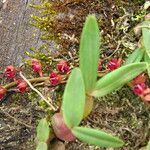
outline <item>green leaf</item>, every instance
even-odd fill
[[[145,150],[150,150],[150,142],[149,140],[147,147],[147,149]]]
[[[150,28],[147,28],[143,26],[149,26],[150,27],[150,22],[148,21],[144,21],[142,27],[143,25],[142,30],[143,43],[144,45],[142,46],[144,46],[147,53],[150,58]]]
[[[112,91],[116,90],[120,87],[127,83],[141,73],[147,69],[147,63],[143,63],[145,62],[141,63],[136,63],[128,65],[123,66],[118,69],[111,72],[106,75],[99,80],[96,85],[95,91],[93,91],[92,95],[96,97],[100,97],[112,92]]]
[[[149,64],[147,68],[147,72],[150,79],[150,58],[145,51],[144,57],[144,61],[148,63]]]
[[[135,49],[133,53],[129,55],[129,56],[126,60],[124,64],[125,65],[132,64],[130,63],[140,62],[143,57],[144,53],[144,50],[140,49],[142,48],[139,48]]]
[[[86,92],[91,92],[95,86],[97,78],[98,63],[100,50],[99,51],[100,43],[100,35],[98,25],[96,19],[97,18],[93,15],[89,15],[86,20],[81,36],[80,45],[80,56],[79,54],[80,60],[80,67],[82,72],[85,85]]]
[[[37,146],[36,150],[48,150],[48,147],[46,143],[42,142],[40,142]]]
[[[150,63],[150,58],[145,51],[144,57],[144,61],[148,63],[149,65]]]
[[[48,138],[49,140],[49,135],[50,131],[49,124],[46,119],[46,118],[42,119],[41,119],[37,127],[37,137],[40,142],[47,142]]]
[[[63,97],[63,102],[62,107],[64,120],[66,124],[69,128],[71,128],[80,124],[80,122],[82,119],[84,111],[85,101],[85,90],[84,83],[81,71],[79,68],[74,68],[76,69],[73,69],[67,82],[67,85],[66,85]]]
[[[95,145],[101,147],[111,147],[116,148],[114,147],[119,147],[123,146],[124,142],[118,138],[106,133],[102,131],[97,130],[89,128],[78,127],[74,127],[72,131],[75,136],[80,140],[89,144]]]

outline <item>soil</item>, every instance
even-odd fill
[[[53,8],[62,18],[57,18],[53,24],[52,28],[54,33],[66,34],[68,38],[61,38],[57,44],[63,51],[61,54],[67,55],[69,51],[78,51],[79,39],[84,20],[88,13],[96,13],[102,30],[102,57],[108,57],[107,61],[112,57],[124,57],[134,49],[138,39],[133,34],[133,27],[142,20],[142,16],[139,20],[133,20],[133,14],[139,16],[142,9],[143,1],[129,1],[114,0],[116,1],[109,0],[105,1],[91,0],[86,1],[74,0],[67,0],[66,2],[62,1],[57,1],[53,2]],[[123,139],[126,143],[123,148],[117,150],[139,150],[140,148],[145,146],[150,138],[150,108],[142,102],[137,96],[133,95],[132,91],[128,87],[124,87],[117,92],[112,93],[105,97],[95,100],[95,108],[90,116],[82,122],[83,125],[103,130],[118,136]],[[4,67],[10,64],[15,64],[19,67],[22,63],[22,58],[26,57],[24,52],[27,51],[32,47],[38,48],[44,42],[40,39],[41,31],[33,27],[29,23],[31,14],[36,14],[40,13],[36,9],[29,7],[29,4],[34,2],[31,0],[6,0],[6,2],[0,1],[0,54],[1,52],[0,61],[0,70],[2,71]],[[36,129],[37,121],[46,115],[45,111],[37,105],[36,96],[34,99],[29,97],[29,95],[21,96],[15,94],[13,97],[9,97],[6,102],[0,108],[0,150],[34,150],[36,146]],[[103,149],[92,146],[76,141],[77,142],[64,143],[67,150],[105,150]],[[74,18],[75,19],[71,20],[66,15],[69,11]],[[73,34],[77,40],[70,40]],[[1,74],[1,85],[3,82]],[[53,90],[54,89],[50,89],[49,92]],[[37,0],[36,3],[40,3]],[[110,150],[114,149],[106,149]]]

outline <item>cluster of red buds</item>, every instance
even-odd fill
[[[146,82],[145,84],[146,80],[146,77],[144,73],[140,75],[135,78],[131,81],[131,85],[133,88],[133,90],[134,94],[139,95],[143,94],[143,93],[146,88]]]
[[[49,82],[50,80],[51,85],[55,86],[59,84],[60,84],[60,83],[62,79],[61,75],[59,74],[68,74],[70,71],[70,67],[67,61],[63,60],[61,60],[57,65],[57,67],[56,67],[59,72],[60,73],[54,72],[52,72],[49,77]]]
[[[60,83],[62,79],[62,75],[67,74],[70,72],[70,67],[67,61],[63,60],[62,60],[57,64],[56,69],[59,71],[55,72],[52,72],[49,77],[50,84],[53,86],[55,86],[59,84],[60,84]],[[25,80],[20,79],[16,79],[17,69],[12,65],[10,65],[5,68],[4,73],[6,76],[8,78],[12,80],[13,79],[16,84],[17,89],[16,90],[17,92],[24,93],[28,90],[27,89],[28,86]],[[43,75],[42,69],[42,65],[40,61],[41,60],[33,59],[31,61],[31,66],[32,70],[34,73],[38,73],[41,78]],[[7,91],[8,90],[4,87],[6,86],[0,86],[0,99],[2,99],[5,95]]]
[[[11,78],[11,79],[15,78],[17,70],[16,69],[13,65],[10,65],[6,67],[4,73],[5,71],[5,76],[6,74],[7,78]]]
[[[31,65],[32,63],[32,68],[33,72],[37,73],[41,76],[43,76],[42,69],[42,65],[40,61],[36,59],[32,59]]]
[[[17,86],[16,92],[17,91],[23,93],[25,92],[27,88],[27,84],[24,80],[16,79],[17,70],[15,66],[11,65],[10,65],[6,67],[4,71],[4,73],[8,79],[12,79],[16,82]],[[7,89],[5,87],[1,86],[0,87],[0,99],[2,99],[5,95],[7,91]]]
[[[122,63],[122,59],[120,58],[116,59],[118,58],[114,58],[112,59],[108,62],[107,67],[109,71],[112,71],[120,67]],[[98,71],[102,71],[103,65],[102,67],[103,63],[102,61],[99,61],[98,67]]]
[[[134,79],[131,81],[131,85],[134,93],[135,94],[142,98],[143,100],[144,101],[150,103],[150,89],[146,84],[146,79],[147,79],[144,73],[138,76]]]
[[[122,60],[119,58],[120,59],[114,58],[110,60],[108,64],[108,68],[111,72],[112,71],[120,67],[122,63]]]

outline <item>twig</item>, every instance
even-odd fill
[[[56,111],[56,108],[41,94],[43,93],[40,93],[37,89],[33,87],[29,80],[27,79],[26,78],[22,73],[21,71],[20,73],[19,73],[21,77],[25,80],[32,90],[36,92],[49,106],[55,111]]]
[[[109,56],[101,60],[103,60],[103,61],[108,59],[112,57],[118,50],[120,46],[121,42],[119,41],[116,48],[113,53]]]
[[[21,121],[20,121],[16,118],[12,116],[8,113],[5,111],[0,110],[0,112],[4,113],[5,115],[12,119],[16,122],[25,126],[29,128],[34,128],[34,127],[27,124]]]
[[[39,78],[28,79],[29,82],[34,83],[38,83],[43,82],[49,79],[49,77],[37,77]],[[16,86],[16,82],[12,82],[3,86],[4,88],[9,89],[15,86]]]

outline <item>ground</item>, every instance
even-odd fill
[[[69,59],[68,54],[68,50],[70,51],[73,57],[77,57],[79,39],[85,17],[88,13],[96,13],[101,30],[102,37],[102,44],[101,48],[102,52],[102,57],[106,62],[113,57],[121,57],[123,58],[134,49],[137,44],[138,38],[133,33],[133,27],[142,20],[142,18],[145,12],[142,10],[143,1],[116,1],[109,0],[105,1],[87,0],[89,1],[81,0],[69,0],[65,2],[57,0],[58,1],[52,2],[54,11],[59,14],[55,21],[51,27],[53,32],[56,37],[52,40],[57,39],[59,46],[59,52]],[[142,102],[141,99],[134,95],[128,87],[123,87],[122,89],[96,101],[95,99],[95,108],[90,116],[81,123],[87,126],[91,126],[108,132],[118,136],[123,139],[126,143],[124,147],[118,150],[139,150],[140,148],[145,146],[150,138],[150,108]],[[22,58],[26,57],[25,51],[29,51],[31,47],[37,48],[44,43],[40,39],[41,31],[33,27],[29,23],[31,19],[29,15],[39,13],[36,9],[29,7],[29,4],[34,2],[29,0],[7,0],[4,4],[0,0],[0,43],[1,41],[0,50],[1,55],[0,58],[0,70],[3,71],[4,67],[10,64],[15,64],[19,67],[22,63]],[[45,115],[45,111],[40,107],[37,104],[36,98],[34,99],[26,95],[24,97],[15,95],[9,98],[0,108],[0,150],[26,150],[24,149],[34,150],[36,146],[36,129],[37,121]],[[64,143],[66,147],[66,150],[104,150],[101,148],[97,148],[77,141],[72,143]],[[63,35],[60,39],[56,34],[61,33],[59,34]],[[3,84],[3,77],[1,74],[1,84]],[[50,92],[54,89],[50,89],[48,91]]]

